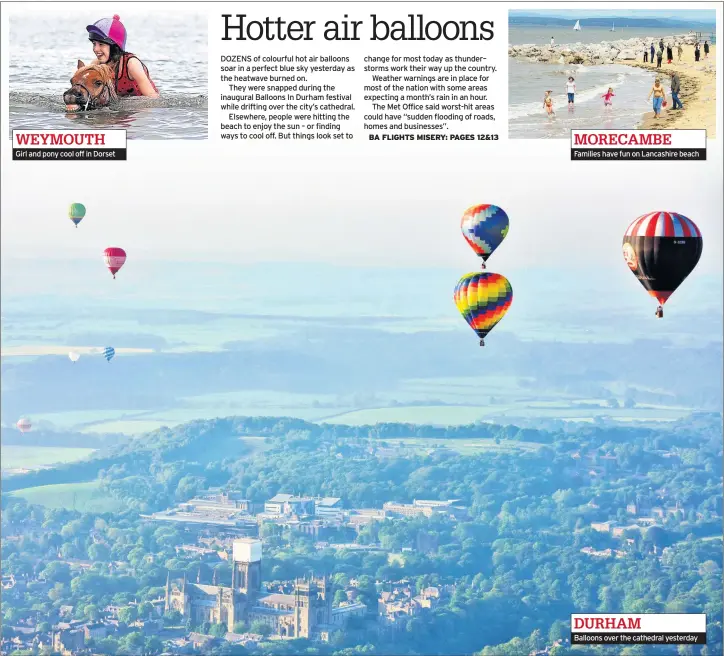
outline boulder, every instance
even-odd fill
[[[630,49],[626,49],[628,50],[623,50],[618,53],[617,59],[621,60],[630,61],[638,59],[638,53]]]

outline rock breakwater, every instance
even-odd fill
[[[661,38],[635,37],[636,38],[589,44],[579,43],[563,44],[550,46],[530,44],[510,45],[508,49],[509,57],[532,62],[559,64],[596,65],[631,62],[642,59],[645,48],[649,48],[653,42],[658,51],[658,44]],[[690,34],[672,35],[663,37],[664,46],[671,45],[675,48],[677,43],[686,46],[693,46],[697,41],[695,33]]]

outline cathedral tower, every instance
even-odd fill
[[[262,541],[255,538],[240,538],[233,541],[233,550],[232,587],[235,594],[243,594],[250,601],[257,597],[261,589],[261,573]]]

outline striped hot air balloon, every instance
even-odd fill
[[[467,322],[480,338],[480,345],[484,347],[484,339],[506,314],[512,302],[513,295],[510,283],[504,276],[494,273],[483,272],[481,273],[470,273],[462,277],[455,287],[454,300],[458,309]]]
[[[69,212],[68,214],[70,219],[74,224],[76,228],[81,220],[83,219],[86,213],[86,209],[84,205],[80,203],[72,203],[69,208]]]
[[[656,317],[663,318],[663,306],[673,293],[693,270],[701,257],[703,242],[701,233],[693,220],[675,212],[657,211],[640,216],[629,225],[625,233],[622,246],[624,259],[631,270],[651,296],[659,302]]]
[[[32,426],[31,421],[27,418],[22,418],[18,420],[16,425],[18,429],[21,433],[26,433],[30,431]]]
[[[103,355],[108,362],[115,356],[115,349],[112,347],[105,347],[103,353]]]
[[[468,208],[461,219],[461,228],[463,236],[473,250],[483,261],[482,268],[485,269],[485,262],[503,241],[507,235],[509,227],[509,220],[506,212],[496,205],[482,204]]]
[[[122,248],[116,247],[107,247],[104,252],[104,259],[107,267],[112,274],[115,280],[115,274],[119,271],[126,261],[126,253]]]

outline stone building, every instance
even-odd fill
[[[313,577],[295,580],[292,594],[268,593],[262,591],[261,562],[261,541],[255,538],[234,539],[232,550],[232,576],[231,587],[190,583],[184,575],[183,580],[173,580],[169,574],[167,581],[165,603],[165,611],[176,610],[196,624],[207,622],[214,624],[225,623],[230,631],[236,622],[242,621],[248,624],[260,622],[268,626],[273,635],[288,638],[303,638],[326,637],[330,631],[342,625],[351,614],[349,609],[332,609],[332,583],[325,577]],[[360,604],[356,614],[363,614],[366,608]]]

